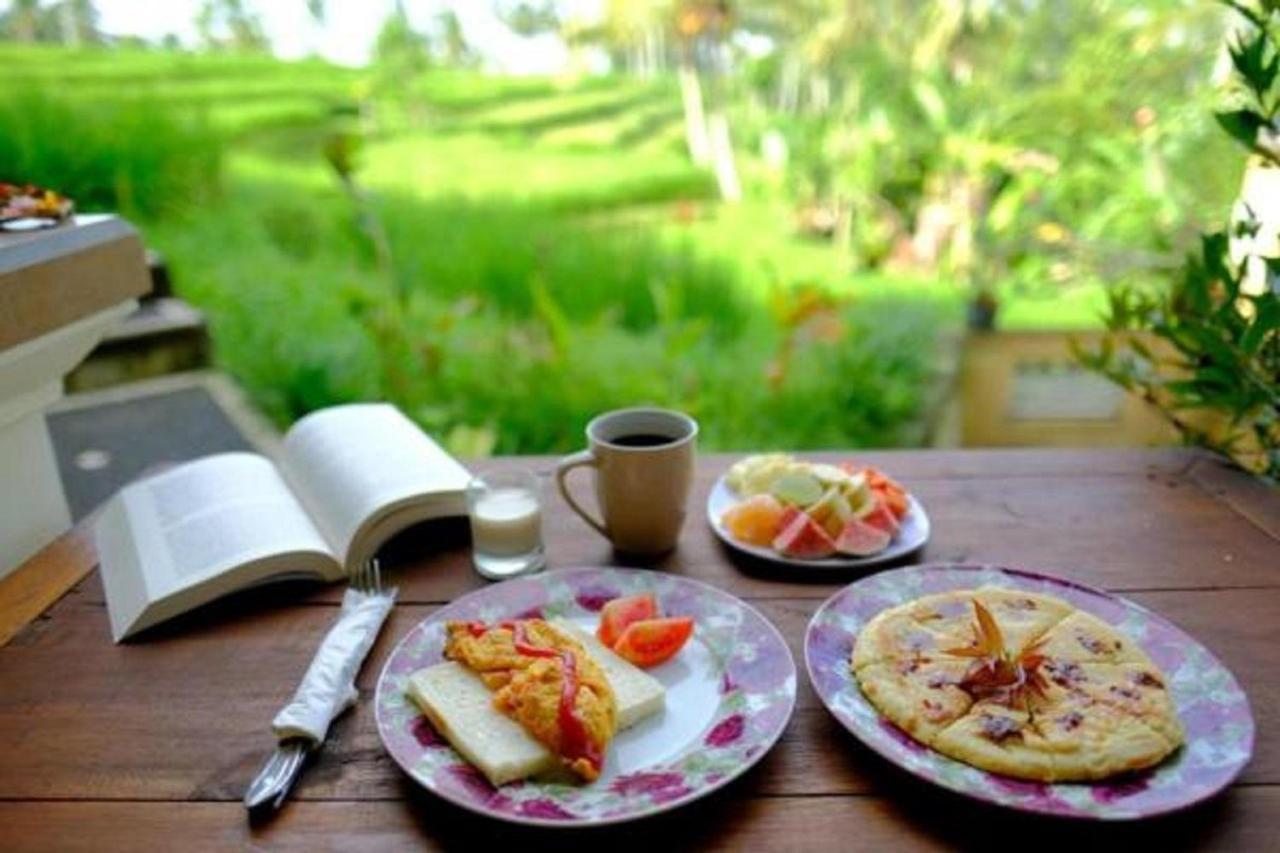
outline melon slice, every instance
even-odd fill
[[[794,518],[773,541],[773,548],[785,556],[801,559],[818,559],[829,556],[836,552],[836,544],[823,528],[805,513],[800,512]]]
[[[876,500],[870,512],[860,518],[862,522],[882,530],[892,536],[896,534],[900,527],[900,522],[884,501]]]
[[[773,484],[770,490],[771,494],[784,504],[801,507],[808,506],[816,502],[822,498],[824,491],[822,486],[816,477],[802,471],[793,471],[782,475]]]
[[[806,509],[807,514],[816,522],[822,526],[829,536],[837,537],[848,521],[856,516],[847,500],[838,488],[830,487],[820,500]]]
[[[853,556],[871,556],[885,549],[891,541],[891,534],[862,520],[854,518],[846,525],[835,541],[835,547],[841,553]]]

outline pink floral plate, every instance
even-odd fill
[[[796,692],[796,669],[787,645],[775,628],[751,606],[716,588],[674,575],[649,571],[589,568],[558,570],[493,585],[459,598],[412,628],[388,657],[376,687],[375,710],[380,738],[395,761],[424,788],[469,810],[514,823],[575,827],[624,822],[676,808],[720,788],[755,764],[778,740],[792,713]],[[664,711],[614,736],[599,780],[583,785],[534,781],[518,782],[495,788],[440,737],[404,693],[409,675],[441,660],[446,620],[494,621],[512,618],[566,618],[594,631],[600,610],[609,599],[642,592],[654,592],[664,614],[695,617],[694,637],[675,658],[649,671],[667,687]]]
[[[855,582],[826,601],[810,621],[805,638],[805,660],[811,684],[831,713],[863,743],[895,764],[928,781],[976,799],[1029,812],[1103,820],[1134,820],[1184,809],[1217,794],[1237,777],[1252,756],[1255,728],[1248,701],[1236,679],[1203,645],[1157,614],[1117,596],[1067,580],[1020,570],[989,566],[932,564],[887,571]],[[1096,783],[1033,783],[983,771],[929,749],[881,716],[862,694],[848,664],[853,644],[861,628],[879,612],[923,595],[986,585],[1007,587],[1056,596],[1112,624],[1134,638],[1170,678],[1170,689],[1186,732],[1186,744],[1163,763],[1142,773]]]

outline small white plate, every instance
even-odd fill
[[[730,507],[744,499],[728,485],[723,474],[713,485],[707,501],[707,514],[710,525],[720,539],[734,549],[761,559],[792,566],[815,569],[849,569],[874,566],[894,561],[915,552],[925,545],[930,535],[930,521],[922,505],[910,494],[907,515],[902,519],[900,529],[885,550],[867,557],[857,557],[842,555],[819,559],[801,559],[784,556],[771,548],[742,543],[732,537],[720,519]]]

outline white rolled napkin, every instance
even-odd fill
[[[393,588],[377,593],[365,593],[349,588],[344,595],[339,619],[330,629],[306,672],[292,700],[273,718],[273,731],[279,739],[306,737],[315,745],[322,743],[333,719],[355,704],[359,694],[354,685],[355,677],[394,602],[397,590]]]

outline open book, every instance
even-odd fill
[[[385,541],[412,523],[464,513],[468,472],[394,407],[387,404],[352,404],[315,412],[298,421],[285,436],[279,465],[253,453],[225,453],[190,462],[123,488],[106,506],[94,529],[114,640],[122,638],[230,592],[267,581],[304,576],[336,581],[370,558]]]

